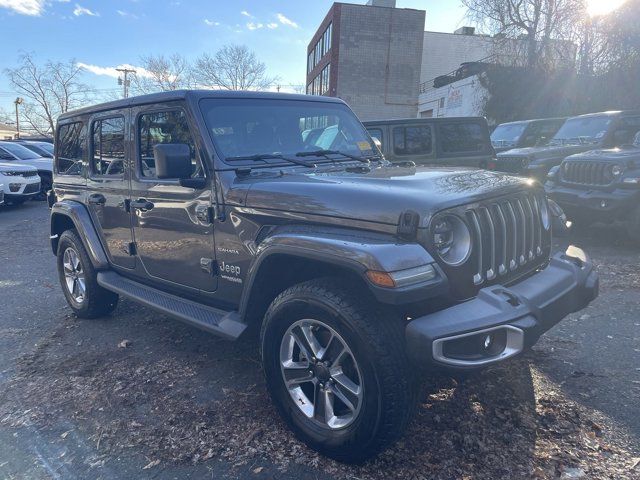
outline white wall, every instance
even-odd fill
[[[487,92],[481,84],[477,76],[473,76],[437,89],[432,89],[425,93],[419,95],[418,116],[448,117],[461,116],[481,116],[483,107]],[[432,109],[432,115],[427,114]]]

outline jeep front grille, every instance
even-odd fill
[[[611,172],[612,164],[605,162],[579,161],[564,161],[561,167],[561,177],[564,182],[583,185],[598,186],[606,186],[611,184],[613,180],[613,176]]]

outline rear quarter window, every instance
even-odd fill
[[[82,122],[75,122],[59,126],[57,133],[57,153],[55,163],[56,173],[63,175],[83,175],[82,165],[85,152],[86,138],[86,131]]]
[[[449,154],[463,154],[484,153],[488,151],[489,139],[485,128],[479,123],[452,123],[448,124],[443,124],[438,126],[439,142],[442,153]]]
[[[396,155],[421,155],[430,154],[432,150],[432,135],[431,126],[427,125],[419,125],[415,126],[393,127],[393,150]]]

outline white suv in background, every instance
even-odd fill
[[[38,154],[18,143],[9,141],[0,141],[0,162],[14,163],[31,166],[36,168],[41,180],[41,193],[40,198],[45,199],[47,191],[51,189],[53,168],[53,159],[41,157]]]
[[[39,194],[40,190],[40,179],[36,168],[30,166],[5,162],[0,162],[0,188],[4,197],[4,203],[8,205],[19,205]]]

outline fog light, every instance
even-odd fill
[[[21,186],[21,184],[10,183],[9,186],[10,191],[13,192],[17,192],[20,190]]]
[[[607,202],[603,200],[600,204],[601,208],[606,208],[607,206]]]

